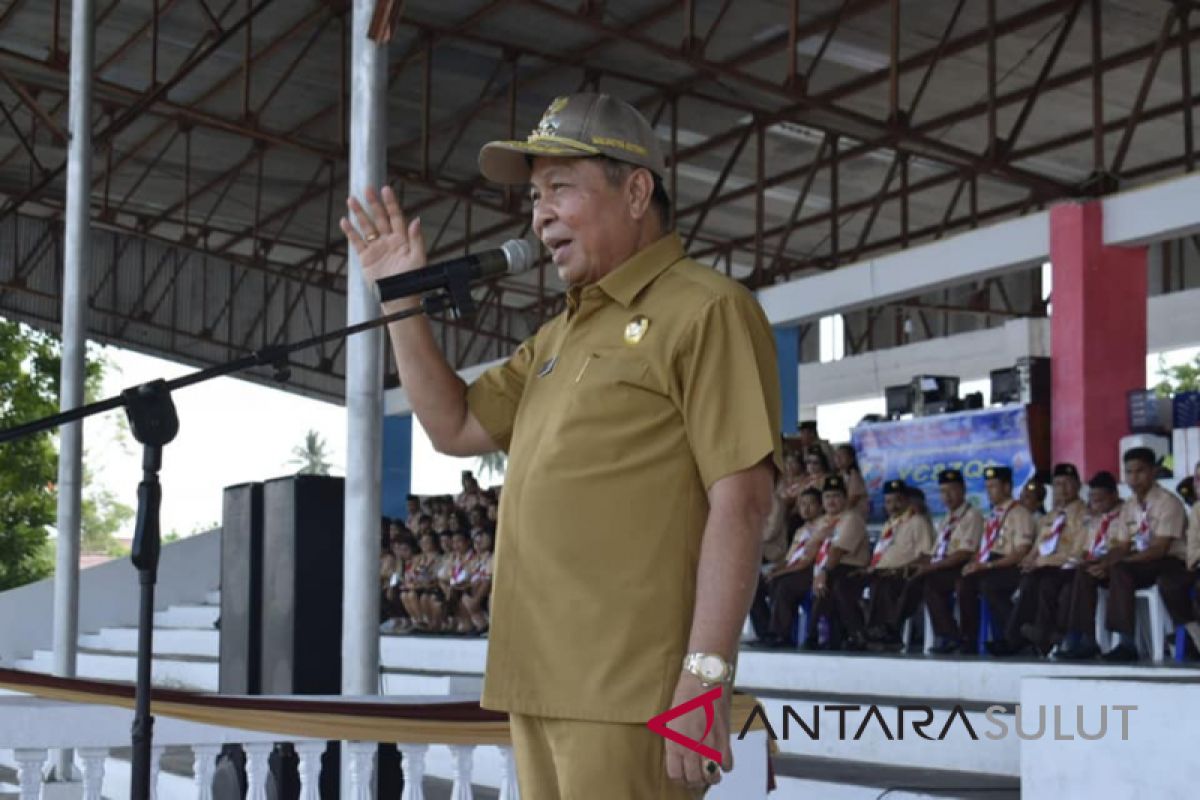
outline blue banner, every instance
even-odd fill
[[[890,422],[858,425],[852,432],[852,439],[871,499],[871,519],[883,519],[882,486],[886,481],[899,478],[924,491],[930,513],[936,517],[945,513],[937,482],[938,472],[950,468],[962,470],[969,499],[977,508],[988,509],[983,472],[988,465],[1011,466],[1016,490],[1037,472],[1031,454],[1025,406],[1012,406],[922,417]]]

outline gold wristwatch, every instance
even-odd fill
[[[715,686],[719,684],[732,685],[735,671],[734,666],[718,654],[696,652],[686,655],[683,661],[683,670],[697,677],[706,688]]]

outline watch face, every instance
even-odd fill
[[[723,678],[725,670],[723,662],[719,657],[709,655],[700,659],[698,666],[698,670],[705,680],[716,681]]]

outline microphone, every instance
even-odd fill
[[[520,273],[533,267],[536,261],[536,253],[533,245],[525,239],[512,239],[499,247],[456,258],[433,265],[381,279],[377,283],[381,301],[385,301],[468,284],[504,275]]]

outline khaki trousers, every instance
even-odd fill
[[[510,715],[510,727],[522,800],[696,800],[704,795],[666,778],[664,739],[643,725],[545,718],[514,713]]]

